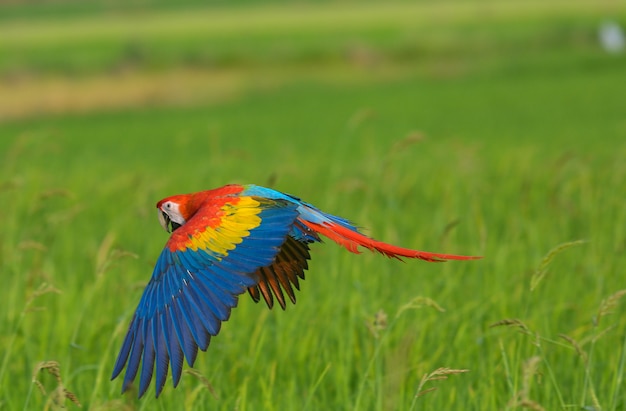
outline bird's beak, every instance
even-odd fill
[[[170,233],[174,231],[182,225],[172,221],[168,215],[164,212],[160,210],[159,211],[158,216],[160,224],[166,232]]]
[[[159,221],[163,229],[167,232],[171,232],[170,229],[169,224],[171,221],[168,215],[160,210],[159,209],[158,215]]]

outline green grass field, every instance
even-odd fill
[[[157,0],[119,9],[106,2],[48,2],[43,10],[18,2],[0,8],[0,197],[4,217],[0,234],[1,299],[0,332],[0,410],[66,409],[113,410],[626,410],[626,179],[626,56],[606,54],[596,42],[596,27],[608,17],[626,24],[626,6],[615,2],[527,2],[369,3],[331,2],[199,6],[194,0],[177,9]],[[352,255],[329,241],[313,247],[313,258],[296,305],[270,311],[243,294],[229,321],[174,390],[169,381],[158,400],[152,387],[140,401],[135,390],[120,396],[121,381],[108,381],[126,328],[167,236],[158,224],[154,204],[164,196],[216,187],[230,182],[264,184],[300,197],[324,210],[351,219],[379,240],[422,250],[485,256],[479,261],[430,264],[417,261],[398,262],[367,253]]]

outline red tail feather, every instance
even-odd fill
[[[433,253],[399,247],[376,240],[337,224],[319,224],[303,220],[299,220],[304,224],[316,232],[321,234],[331,239],[353,253],[360,253],[357,246],[362,246],[372,251],[376,251],[387,256],[387,257],[401,259],[400,257],[415,258],[430,262],[443,262],[447,260],[469,260],[483,258],[475,256],[466,256],[447,254]]]

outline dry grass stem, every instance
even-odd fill
[[[524,362],[522,369],[522,388],[509,402],[508,407],[519,407],[539,411],[544,411],[545,409],[537,402],[530,399],[530,390],[532,379],[535,375],[538,375],[538,366],[541,361],[540,356],[533,356]]]
[[[51,285],[46,283],[42,283],[31,295],[27,301],[27,305],[39,297],[46,294],[52,293],[61,294],[61,290],[58,289]]]
[[[453,369],[445,367],[441,367],[429,373],[424,374],[418,386],[417,390],[416,399],[428,393],[435,391],[438,388],[432,387],[427,389],[423,389],[424,385],[428,382],[443,380],[447,379],[449,375],[454,375],[468,372],[471,370],[465,369]]]
[[[81,404],[76,395],[64,387],[61,376],[60,365],[57,361],[44,361],[38,363],[33,371],[32,377],[32,381],[44,396],[48,396],[48,404],[51,404],[53,409],[65,409],[65,400],[69,400],[79,407],[81,407]],[[42,371],[46,371],[53,376],[57,384],[53,391],[48,395],[43,383],[37,378]]]
[[[598,326],[602,317],[612,314],[620,300],[626,293],[626,289],[618,291],[613,294],[602,301],[598,310],[598,312],[594,320],[594,326]]]
[[[587,365],[588,367],[588,356],[586,352],[582,349],[582,347],[576,340],[569,336],[565,334],[559,334],[559,338],[560,337],[566,341],[575,349],[577,353],[582,359],[586,367]]]
[[[426,297],[418,296],[413,299],[399,308],[396,314],[396,319],[405,311],[412,309],[419,309],[425,307],[435,308],[434,309],[440,312],[445,312],[445,309],[440,306],[437,302],[430,298]]]
[[[56,197],[67,198],[73,198],[74,196],[72,192],[66,189],[60,189],[56,188],[58,189],[50,189],[43,192],[39,194],[39,199],[41,200],[45,200]]]
[[[530,392],[530,385],[532,377],[537,374],[538,365],[542,359],[538,356],[533,356],[524,363],[523,369],[522,392],[522,398],[528,399]]]
[[[408,147],[422,141],[426,138],[422,132],[418,131],[412,131],[404,138],[395,142],[392,146],[389,152],[390,155],[395,153],[404,151]]]
[[[126,404],[121,400],[113,400],[91,408],[94,411],[134,411],[137,409],[132,405]]]
[[[371,334],[377,339],[380,337],[380,333],[385,330],[388,326],[388,317],[386,313],[381,309],[375,314],[373,318],[368,321],[366,321],[366,325]]]
[[[204,376],[198,371],[194,369],[188,369],[183,371],[184,373],[196,378],[198,380],[199,380],[202,385],[208,389],[208,390],[215,399],[218,399],[217,395],[213,387],[207,378]]]
[[[501,326],[514,327],[518,327],[522,333],[530,335],[532,335],[532,333],[528,326],[525,323],[518,319],[504,319],[497,322],[490,324],[489,327],[492,328]]]
[[[32,293],[27,300],[23,313],[27,313],[39,311],[44,311],[46,307],[38,307],[32,306],[35,300],[41,296],[52,293],[61,294],[61,290],[60,290],[49,284],[44,282],[34,291]]]
[[[595,411],[601,411],[602,409],[598,398],[593,387],[590,386],[589,388],[589,392],[592,400],[593,407]]]
[[[536,402],[531,400],[526,399],[518,402],[516,405],[523,408],[538,411],[545,411],[545,407],[544,409],[540,404]]]
[[[583,244],[586,241],[582,240],[573,241],[561,244],[550,250],[542,260],[531,278],[531,283],[530,288],[532,292],[547,274],[549,266],[552,261],[556,255],[571,247]]]
[[[114,262],[125,257],[138,258],[138,255],[128,251],[116,249],[112,249],[115,237],[112,233],[108,233],[101,242],[96,255],[96,276],[98,277],[102,275],[111,265]]]
[[[17,248],[20,250],[28,250],[47,251],[47,247],[43,244],[39,242],[32,240],[27,240],[18,244]]]

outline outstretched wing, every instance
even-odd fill
[[[140,368],[139,396],[143,396],[156,370],[156,396],[160,394],[171,365],[174,387],[179,383],[184,358],[192,367],[199,348],[206,351],[211,337],[219,332],[221,323],[229,318],[231,309],[237,305],[238,296],[259,281],[254,274],[260,267],[272,265],[297,216],[296,205],[286,201],[247,196],[218,198],[195,215],[173,233],[157,261],[152,277],[145,289],[129,327],[113,371],[112,379],[118,376],[126,365],[122,392],[126,391],[133,382]]]

